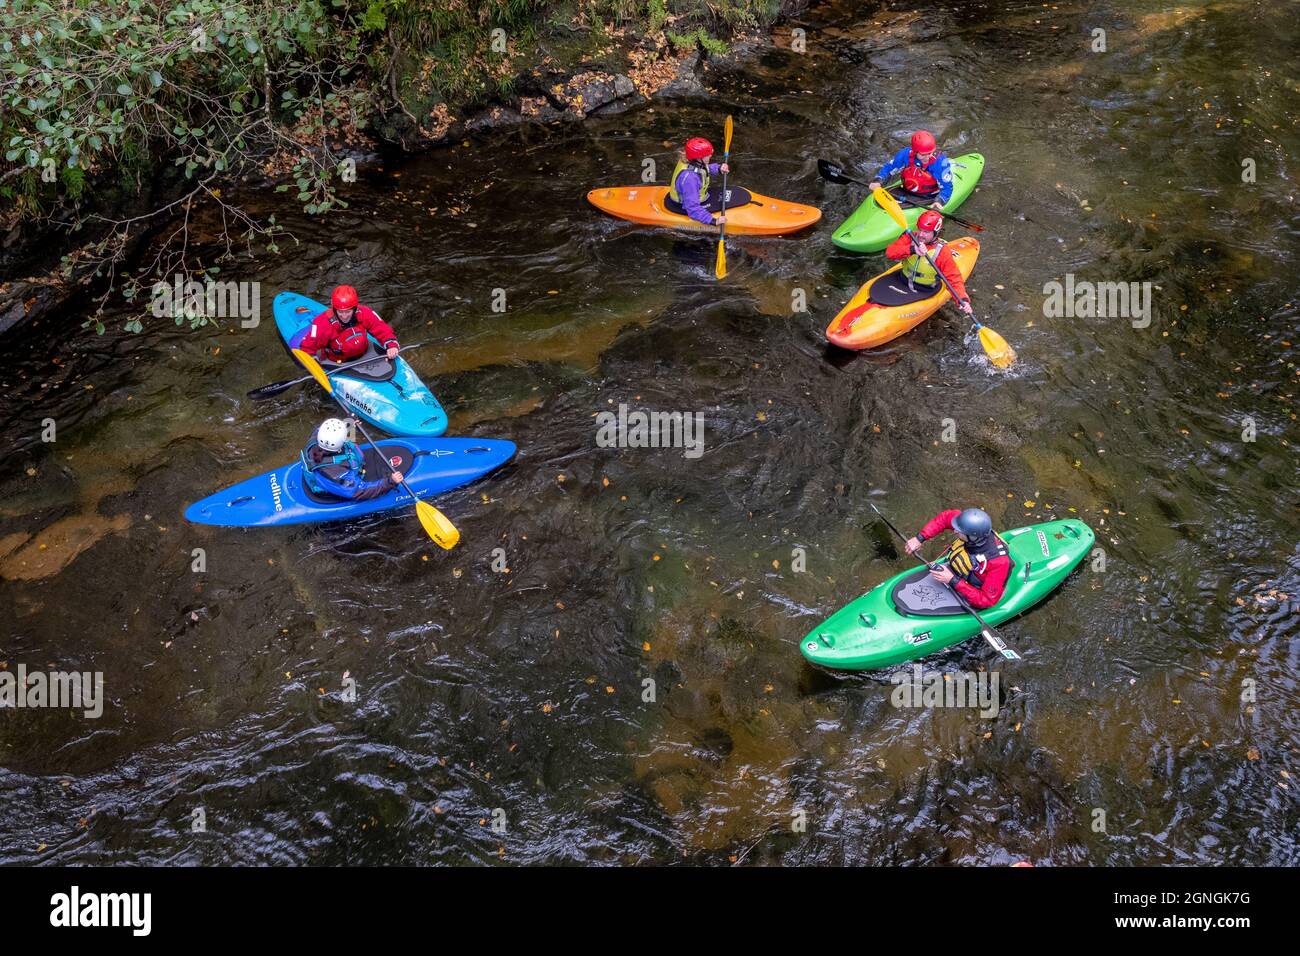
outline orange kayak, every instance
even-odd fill
[[[587,193],[587,199],[602,211],[619,218],[643,224],[695,230],[716,229],[704,226],[687,216],[670,211],[664,203],[670,187],[649,185],[643,186],[597,188]],[[820,219],[821,211],[814,207],[775,199],[744,190],[748,198],[746,204],[726,209],[728,234],[773,235],[792,233],[812,225]],[[740,193],[739,189],[728,190]]]
[[[908,289],[901,262],[865,283],[827,327],[827,338],[834,344],[847,349],[864,349],[882,345],[914,328],[951,299],[946,287],[941,285],[938,292],[927,296]],[[980,245],[974,237],[960,237],[947,244],[964,280],[969,278],[977,261]]]

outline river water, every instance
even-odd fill
[[[788,26],[770,50],[705,74],[710,98],[658,103],[566,128],[505,133],[361,175],[346,210],[318,222],[269,190],[240,198],[281,220],[299,240],[224,264],[222,278],[261,283],[260,328],[119,330],[129,313],[111,308],[105,336],[79,329],[92,304],[7,336],[0,415],[13,450],[0,465],[0,667],[104,672],[105,714],[23,709],[0,714],[0,862],[382,863],[1197,864],[1296,863],[1300,543],[1295,446],[1300,81],[1286,6],[1247,2],[1140,3],[821,4],[803,18],[808,52],[792,51]],[[464,536],[455,552],[437,550],[410,514],[285,530],[210,529],[185,523],[184,504],[290,459],[329,408],[312,387],[253,404],[246,390],[293,374],[270,322],[270,298],[285,288],[323,298],[334,281],[350,281],[418,348],[407,357],[449,410],[452,433],[511,438],[521,452],[502,472],[438,499]],[[797,642],[824,616],[905,565],[868,508],[872,500],[910,529],[944,506],[984,505],[1001,528],[1074,514],[1096,529],[1101,551],[1041,607],[1002,629],[1026,659],[1004,666],[976,641],[925,660],[927,668],[1001,671],[1001,713],[892,707],[889,674],[829,674],[804,663]],[[818,156],[867,171],[922,124],[953,154],[982,151],[988,170],[962,215],[988,226],[970,288],[980,315],[1014,344],[1022,361],[1006,374],[991,369],[948,310],[879,351],[852,356],[826,347],[826,323],[882,260],[837,251],[829,235],[863,195],[817,179]],[[712,243],[609,220],[583,202],[588,187],[636,181],[647,156],[668,172],[672,143],[697,132],[718,138],[725,114],[735,115],[734,180],[757,191],[821,206],[823,223],[796,238],[733,241],[727,281],[712,279]],[[706,451],[597,447],[594,415],[618,407],[703,413]],[[1064,279],[1153,283],[1151,319],[1046,316],[1044,285]],[[215,221],[198,212],[199,243]]]

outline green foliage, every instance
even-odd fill
[[[186,198],[201,197],[220,202],[250,237],[270,231],[222,199],[215,182],[261,162],[268,153],[284,149],[297,157],[299,179],[308,182],[304,206],[317,213],[338,205],[330,172],[335,164],[305,147],[320,144],[319,132],[337,127],[339,106],[331,90],[344,84],[361,59],[356,33],[343,32],[319,0],[95,0],[11,0],[0,9],[0,138],[2,194],[19,218],[42,218],[60,202],[72,206],[75,232],[83,226],[78,200],[94,198],[111,211],[107,196],[125,188],[137,193],[171,165],[189,182]],[[65,272],[88,268],[114,282],[133,287],[116,272],[132,220],[96,219],[100,236],[65,262]],[[184,267],[187,244],[178,242],[179,254],[156,262],[159,271]],[[266,92],[284,90],[289,98],[268,103]],[[364,98],[353,93],[351,109],[365,109]],[[175,202],[149,214],[164,214]]]
[[[118,166],[119,155],[174,154],[188,177],[228,168],[259,116],[265,85],[290,85],[319,71],[309,56],[332,28],[318,0],[240,2],[116,0],[89,8],[44,0],[15,0],[5,16],[7,29],[0,44],[0,135],[5,161],[37,168],[52,160],[59,167],[81,171],[82,176],[61,179],[64,188],[82,188],[85,173]]]
[[[274,250],[274,217],[260,223],[221,197],[220,182],[260,166],[272,155],[293,180],[278,188],[295,195],[307,214],[321,214],[346,205],[338,195],[339,165],[329,145],[375,117],[404,113],[417,126],[442,102],[455,109],[509,94],[518,75],[540,62],[538,49],[561,35],[583,37],[578,55],[554,57],[572,66],[613,46],[602,24],[613,21],[631,34],[665,35],[678,49],[697,45],[715,54],[727,50],[720,36],[772,22],[780,0],[0,0],[0,220],[42,219],[70,206],[73,233],[91,222],[87,200],[96,200],[95,238],[64,261],[66,271],[91,269],[131,300],[151,269],[160,275],[188,271],[183,226],[167,244],[179,250],[128,276],[118,271],[132,224],[190,209],[192,200],[220,203],[225,224]],[[107,218],[123,199],[162,178],[169,168],[189,192],[149,212],[118,221]]]
[[[725,42],[713,37],[702,28],[698,28],[688,34],[677,34],[670,31],[666,34],[670,42],[679,49],[691,49],[698,45],[710,53],[715,54],[725,53],[728,47]]]
[[[460,0],[451,4],[445,0],[371,0],[358,21],[358,28],[372,46],[371,69],[390,90],[395,88],[404,99],[409,95],[419,99],[407,105],[426,108],[441,100],[461,104],[486,99],[510,91],[514,75],[523,65],[511,67],[510,56],[528,51],[550,0]]]
[[[647,27],[651,33],[656,33],[661,31],[666,23],[668,14],[666,0],[648,0],[646,5]]]
[[[779,13],[780,0],[580,0],[579,7],[588,18],[599,21],[609,19],[617,23],[644,27],[649,33],[658,33],[671,23],[676,28],[687,28],[681,32],[671,32],[666,35],[680,46],[696,42],[713,52],[723,52],[725,48],[713,34],[763,27],[774,21]]]

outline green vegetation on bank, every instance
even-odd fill
[[[338,166],[332,148],[359,140],[361,129],[380,139],[398,129],[412,139],[438,127],[437,117],[511,93],[516,77],[543,61],[565,68],[557,49],[578,50],[585,39],[609,45],[661,35],[678,48],[699,44],[716,53],[726,47],[720,37],[772,22],[780,0],[229,0],[9,0],[0,9],[0,136],[5,160],[0,169],[0,218],[9,223],[46,216],[57,206],[75,208],[93,181],[98,208],[112,208],[169,169],[195,185],[186,195],[208,190],[223,175],[237,174],[278,154],[290,167],[307,211],[324,212],[339,201],[334,186]],[[403,117],[406,123],[379,123],[382,117]]]
[[[322,214],[344,203],[338,187],[350,173],[347,152],[384,139],[409,145],[442,135],[461,111],[511,95],[518,77],[534,68],[577,69],[622,48],[725,50],[724,36],[769,24],[778,16],[781,0],[8,0],[0,5],[0,228],[22,226],[21,235],[65,235],[63,273],[70,277],[99,276],[105,300],[116,291],[130,300],[159,276],[202,273],[187,239],[190,209],[197,202],[220,205],[227,252],[237,242],[274,247],[276,224],[257,220],[222,194],[221,184],[262,174],[283,180],[309,214]],[[134,236],[180,221],[178,228],[163,233],[156,258],[130,273],[122,272]]]

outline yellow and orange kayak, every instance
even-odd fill
[[[616,217],[642,224],[694,230],[710,229],[687,216],[669,211],[664,202],[670,187],[649,185],[624,187],[604,187],[591,190],[587,195],[588,200],[600,210]],[[728,234],[778,235],[796,232],[816,223],[821,218],[821,211],[814,207],[772,198],[745,191],[749,202],[726,210]]]
[[[947,288],[941,285],[938,292],[925,297],[916,297],[916,293],[908,289],[901,262],[865,283],[827,327],[827,338],[834,344],[847,349],[864,349],[880,346],[912,329],[935,312],[951,298]],[[980,245],[974,237],[960,237],[947,244],[964,280],[969,278],[977,261]]]

